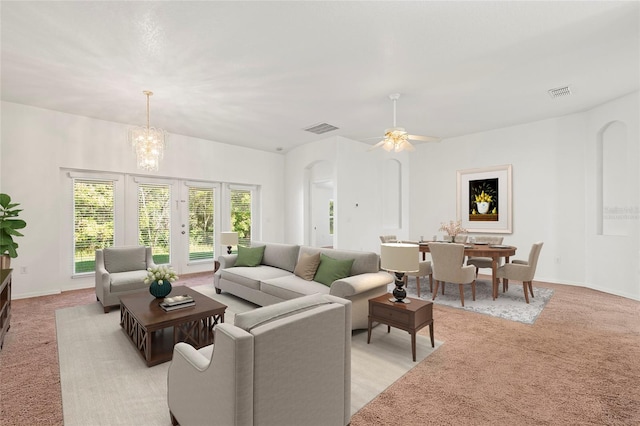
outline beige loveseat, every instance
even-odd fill
[[[197,350],[187,343],[176,343],[168,373],[168,402],[172,424],[236,426],[267,425],[343,426],[350,423],[351,397],[351,302],[333,296],[315,294],[235,315],[234,324],[220,323],[214,329],[214,344]]]
[[[104,312],[108,313],[111,307],[120,305],[120,296],[137,292],[148,289],[149,285],[144,283],[148,268],[155,266],[153,260],[151,247],[137,246],[121,246],[96,250],[95,283],[95,291],[97,300],[103,305]]]
[[[352,302],[352,329],[363,329],[368,327],[368,300],[386,293],[388,285],[395,280],[390,274],[380,271],[378,253],[321,248],[288,244],[252,242],[252,247],[265,246],[261,263],[256,267],[234,266],[237,258],[236,254],[219,256],[220,267],[214,276],[214,284],[217,293],[225,291],[261,306],[271,305],[283,301],[317,293],[328,294],[347,299]],[[297,264],[302,257],[320,253],[337,260],[353,260],[349,276],[333,281],[329,286],[313,280],[304,279],[294,273]]]

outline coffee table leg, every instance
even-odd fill
[[[368,331],[367,344],[371,343],[370,342],[372,327],[372,321],[370,318],[368,321]]]

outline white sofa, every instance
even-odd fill
[[[219,256],[220,267],[214,276],[214,284],[217,293],[225,291],[261,306],[265,306],[315,293],[328,294],[347,299],[352,302],[352,329],[363,329],[368,327],[368,300],[386,293],[388,284],[395,282],[390,274],[379,270],[379,255],[375,253],[322,248],[289,244],[253,242],[252,247],[265,245],[264,254],[260,265],[253,267],[234,267],[237,254]],[[320,252],[334,259],[343,260],[354,259],[350,276],[336,280],[330,286],[314,281],[307,281],[293,273],[300,257]]]
[[[294,425],[342,426],[350,423],[351,371],[351,302],[341,298],[316,294],[235,315],[234,324],[220,323],[214,329],[214,344],[197,350],[187,343],[176,343],[168,373],[168,402],[172,423],[184,426],[197,425],[246,426],[253,425],[277,426]]]

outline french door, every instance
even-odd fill
[[[129,243],[152,246],[155,264],[170,264],[179,275],[213,270],[214,259],[218,256],[215,242],[219,223],[219,219],[220,185],[216,183],[168,179],[158,179],[143,177],[132,177],[129,187],[127,200],[136,201],[128,203],[127,213],[129,228],[126,235],[130,236],[137,235],[137,241]]]

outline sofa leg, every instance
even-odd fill
[[[221,289],[217,288],[215,288],[216,295],[217,294],[221,294]]]
[[[104,306],[103,309],[105,314],[110,312],[110,307],[108,306]]]
[[[179,426],[179,423],[171,411],[170,410],[170,415],[172,426]]]

